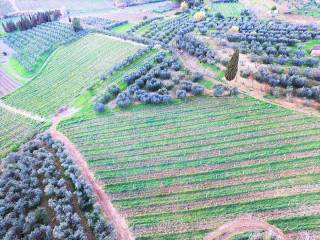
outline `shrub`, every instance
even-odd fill
[[[128,93],[126,92],[122,92],[124,93],[120,93],[116,99],[116,103],[118,107],[119,106],[121,108],[125,108],[130,105],[131,101]]]
[[[192,82],[188,80],[184,80],[180,82],[180,89],[187,91],[185,92],[190,92],[192,87]]]
[[[181,89],[179,90],[177,90],[176,95],[177,98],[181,99],[185,99],[187,96],[187,92],[185,90]]]
[[[152,79],[147,80],[146,85],[146,89],[150,91],[156,91],[162,87],[162,82],[158,79],[154,78],[150,78]]]
[[[237,96],[240,92],[238,88],[239,87],[235,87],[231,89],[230,92],[230,96]]]
[[[216,85],[215,85],[213,90],[213,94],[215,97],[219,97],[223,96],[226,89],[224,85],[220,84]]]
[[[105,111],[105,105],[103,103],[99,102],[98,102],[95,104],[94,111],[100,113]]]
[[[244,78],[248,78],[249,77],[251,73],[249,69],[242,69],[240,72],[240,76]]]
[[[204,77],[202,73],[198,72],[194,72],[196,73],[193,73],[191,78],[192,82],[197,82],[203,80],[203,76]]]
[[[194,96],[201,95],[204,93],[204,87],[200,86],[201,85],[194,84],[191,89],[191,91]]]
[[[115,84],[111,85],[108,89],[108,91],[111,95],[116,96],[121,92],[121,91],[118,85]]]

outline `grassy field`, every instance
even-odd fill
[[[103,115],[86,118],[75,117],[61,123],[59,129],[76,144],[87,160],[97,179],[104,181],[104,190],[111,194],[114,204],[128,220],[130,226],[137,239],[201,239],[209,232],[215,229],[225,222],[238,216],[248,213],[271,222],[285,231],[297,231],[303,229],[319,230],[320,212],[316,211],[320,205],[319,185],[320,181],[318,165],[320,161],[320,128],[317,117],[309,117],[242,95],[238,97],[226,98],[216,98],[204,97],[164,106],[155,106],[133,107],[126,111],[117,111]],[[302,218],[307,224],[301,227]]]
[[[241,10],[244,9],[244,5],[240,3],[209,3],[209,5],[211,12],[216,13],[220,12],[221,13],[225,16],[240,16]]]
[[[101,74],[108,71],[111,67],[133,53],[142,46],[128,42],[120,41],[103,35],[91,34],[71,44],[58,49],[53,57],[42,71],[37,77],[3,99],[8,104],[35,113],[42,116],[46,116],[55,112],[60,107],[68,104],[78,96],[89,86],[98,81]]]
[[[111,31],[120,33],[124,33],[130,29],[130,28],[136,24],[136,21],[132,21],[134,22],[129,22],[125,24],[123,24],[119,26],[112,28],[112,30]]]
[[[146,63],[153,61],[154,57],[158,51],[156,49],[152,49],[142,55],[131,63],[121,68],[116,71],[104,81],[101,81],[97,84],[91,89],[86,91],[74,101],[74,108],[82,109],[74,115],[76,119],[79,115],[82,118],[92,117],[93,116],[106,114],[110,114],[110,111],[107,110],[105,113],[95,113],[93,105],[94,101],[92,99],[105,91],[107,85],[111,84],[116,84],[120,87],[121,91],[125,90],[127,86],[123,81],[123,77],[129,73],[133,72]]]
[[[27,141],[42,129],[42,131],[46,124],[42,122],[39,122],[11,113],[4,109],[0,107],[0,159],[4,157],[8,153],[12,151],[16,151],[21,144]]]

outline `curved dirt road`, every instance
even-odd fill
[[[99,185],[90,171],[86,161],[73,143],[64,135],[56,129],[57,126],[60,120],[68,115],[68,112],[60,115],[53,118],[52,121],[52,125],[49,130],[49,134],[50,133],[54,139],[59,140],[64,143],[65,146],[75,163],[78,168],[81,172],[83,177],[85,178],[87,182],[92,188],[96,195],[97,200],[106,218],[114,225],[117,235],[117,240],[130,240],[134,239],[130,232],[127,224],[124,218],[120,214],[113,206],[110,198]]]
[[[256,231],[265,231],[274,233],[278,238],[280,240],[287,240],[286,236],[285,236],[281,230],[272,225],[268,224],[268,223],[256,218],[244,218],[242,219],[238,219],[231,222],[225,224],[213,232],[208,234],[204,239],[205,240],[225,240],[229,239],[237,234],[245,232]]]

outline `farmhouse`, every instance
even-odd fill
[[[311,56],[315,56],[319,57],[320,55],[320,45],[316,45],[312,48],[311,52]]]

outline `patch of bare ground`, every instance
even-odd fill
[[[176,169],[169,169],[165,171],[148,173],[129,176],[121,177],[115,177],[111,179],[106,179],[105,182],[108,183],[122,183],[130,181],[150,179],[155,179],[169,177],[178,176],[182,176],[192,174],[197,174],[204,173],[212,171],[211,166],[205,166],[203,167],[190,168]],[[276,140],[276,141],[259,144],[249,145],[229,148],[222,150],[217,150],[213,148],[206,151],[216,155],[229,154],[241,151],[250,151],[257,150],[274,147],[284,144],[288,144],[299,143],[302,139],[292,138],[294,139]],[[316,136],[308,137],[308,141],[320,140],[320,136]],[[212,167],[216,169],[216,166]],[[303,142],[300,143],[303,144]]]
[[[202,208],[214,206],[218,206],[245,202],[276,197],[284,197],[292,195],[301,194],[305,193],[318,192],[320,188],[320,184],[315,184],[311,185],[297,185],[290,187],[274,188],[276,189],[269,190],[244,193],[230,196],[207,199],[189,202],[175,203],[170,203],[161,205],[157,205],[148,207],[138,207],[127,209],[121,209],[125,217],[131,217],[137,215],[142,215],[150,213],[158,213],[179,211],[188,210],[194,210],[198,208]]]
[[[238,219],[230,222],[220,227],[215,231],[211,233],[210,233],[203,239],[206,240],[226,240],[239,233],[241,233],[245,231],[256,231],[263,230],[268,232],[272,232],[279,240],[287,240],[287,238],[282,231],[274,226],[271,225],[266,222],[256,218],[240,218]]]
[[[226,84],[235,87],[239,88],[241,92],[245,93],[253,97],[264,101],[273,103],[286,108],[307,114],[311,114],[319,116],[320,102],[315,100],[311,100],[308,106],[305,105],[305,101],[300,97],[292,96],[288,99],[289,98],[281,96],[278,98],[270,99],[266,99],[265,96],[269,94],[270,86],[264,83],[260,83],[254,79],[252,75],[247,79],[240,76],[240,71],[239,71],[234,81],[225,81]],[[266,66],[266,65],[258,63],[252,63],[248,55],[240,53],[239,60],[239,70],[246,69],[256,70],[261,67]],[[219,45],[216,39],[209,37],[201,36],[201,38],[217,51],[218,55],[225,55],[225,53],[231,54],[233,51],[231,46],[226,46],[222,48],[217,45]],[[221,69],[224,70],[224,67],[220,65],[216,65]],[[203,67],[198,64],[198,68]]]
[[[223,217],[217,217],[212,219],[208,219],[194,222],[174,222],[164,223],[146,227],[142,227],[136,226],[134,232],[136,237],[144,236],[149,234],[180,233],[188,231],[203,230],[213,230],[218,228],[222,225],[229,222],[239,218],[255,218],[262,219],[268,221],[275,219],[284,218],[288,218],[297,216],[320,215],[320,204],[315,204],[313,205],[304,205],[291,208],[273,209],[260,212],[249,213],[235,214],[224,215]]]
[[[258,181],[262,181],[274,179],[281,178],[288,176],[292,176],[304,174],[309,173],[318,173],[320,170],[320,166],[313,166],[309,167],[302,168],[285,170],[277,172],[271,172],[263,174],[246,175],[229,179],[218,180],[201,182],[201,183],[192,184],[188,184],[174,185],[167,187],[160,187],[162,188],[148,190],[131,192],[125,192],[113,193],[112,196],[113,199],[121,199],[134,198],[138,196],[141,197],[145,197],[163,194],[169,194],[197,190],[203,190],[218,187],[235,185],[241,183],[248,183]],[[308,153],[301,153],[299,157],[307,156]]]
[[[20,86],[20,83],[16,81],[7,75],[4,71],[0,69],[0,97],[4,96],[8,94],[13,91]]]
[[[56,116],[52,120],[52,125],[49,130],[49,131],[53,138],[62,142],[63,142],[65,147],[71,156],[75,164],[78,168],[83,176],[91,187],[96,196],[98,202],[106,218],[114,225],[117,235],[117,239],[122,240],[129,240],[133,239],[133,237],[124,218],[119,214],[118,210],[113,207],[110,197],[104,191],[101,187],[97,182],[94,177],[90,171],[86,161],[82,156],[74,144],[65,136],[56,129],[58,124],[61,119],[71,114],[71,112],[67,110]]]
[[[300,231],[296,232],[290,232],[286,234],[287,238],[291,240],[319,240],[320,238],[320,231]]]
[[[194,72],[198,72],[202,73],[205,79],[209,79],[213,82],[218,84],[222,82],[215,80],[216,74],[209,70],[210,69],[205,68],[200,65],[198,60],[196,57],[188,55],[188,54],[182,51],[179,51],[178,53],[182,61],[184,66],[185,66],[190,70]],[[211,92],[207,92],[207,95],[212,95]]]

